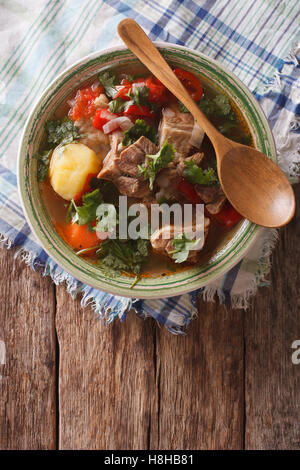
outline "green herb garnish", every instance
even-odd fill
[[[232,108],[229,100],[227,96],[220,94],[211,99],[205,96],[201,100],[198,105],[201,110],[208,116],[220,117],[224,117],[226,116],[228,120],[236,121],[236,116]]]
[[[175,150],[171,144],[166,141],[163,146],[156,154],[152,155],[146,155],[146,160],[144,165],[138,165],[139,171],[139,175],[144,177],[144,179],[149,179],[149,187],[152,191],[155,178],[158,171],[168,166],[168,164],[174,159]]]
[[[215,185],[219,182],[217,174],[214,168],[209,168],[204,170],[196,164],[195,160],[185,161],[185,167],[183,171],[183,177],[193,184],[198,184],[208,186]]]
[[[71,220],[79,225],[88,224],[89,231],[93,231],[93,227],[91,226],[91,222],[95,221],[96,217],[96,211],[99,205],[103,202],[103,198],[101,193],[99,189],[95,189],[94,191],[87,193],[82,196],[82,205],[78,206],[75,203],[73,199],[71,202],[67,214],[67,221]]]
[[[47,122],[45,127],[47,134],[47,141],[48,147],[53,148],[59,145],[64,145],[72,142],[80,138],[81,136],[79,133],[78,129],[74,124],[72,120],[66,117],[61,120],[55,120]]]
[[[125,101],[121,98],[116,98],[109,102],[109,111],[116,114],[121,113],[124,111],[126,105],[126,101]]]
[[[38,181],[42,181],[47,177],[49,170],[49,168],[50,158],[53,150],[43,151],[42,153],[35,156],[38,160],[38,164],[37,175]]]
[[[179,101],[179,111],[182,113],[189,113],[189,111],[184,104]]]
[[[169,252],[169,254],[172,254],[172,257],[176,264],[177,263],[181,263],[186,261],[189,255],[189,252],[194,249],[197,244],[198,244],[199,240],[193,240],[188,239],[184,233],[182,233],[175,236],[172,242],[172,245],[174,249],[173,251]]]
[[[99,262],[100,269],[111,275],[111,270],[115,271],[116,273],[129,272],[136,274],[140,273],[143,263],[148,256],[149,240],[137,239],[139,240],[111,240],[103,241],[97,253],[100,259]]]
[[[82,137],[79,133],[78,128],[74,125],[73,121],[66,117],[61,120],[53,120],[46,123],[45,128],[47,134],[46,143],[46,149],[37,155],[35,156],[38,160],[38,181],[43,181],[47,177],[49,169],[50,158],[53,150],[56,146],[61,145],[65,145],[74,141]]]
[[[131,145],[133,143],[137,140],[142,136],[146,137],[154,143],[156,143],[157,139],[157,131],[143,120],[141,119],[137,119],[132,127],[128,130],[124,132],[124,137],[122,143],[123,146]]]
[[[118,80],[117,76],[114,72],[110,71],[106,71],[98,75],[99,80],[103,87],[107,96],[112,98],[115,96],[116,92],[115,86],[117,86],[118,82]]]
[[[132,105],[133,104],[135,104],[139,106],[148,105],[149,88],[145,86],[139,86],[135,87],[133,94],[131,94],[133,101]]]

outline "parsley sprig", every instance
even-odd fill
[[[185,161],[185,167],[183,171],[183,177],[193,184],[198,184],[208,186],[215,185],[219,183],[217,173],[214,168],[203,169],[197,165],[194,160]]]
[[[174,159],[175,150],[171,144],[166,141],[160,150],[156,154],[152,155],[146,155],[146,159],[144,165],[138,165],[139,175],[144,177],[144,179],[149,179],[149,187],[152,191],[153,187],[155,178],[158,171],[168,166],[168,164]]]
[[[60,120],[56,120],[48,121],[45,126],[46,134],[47,134],[46,141],[46,150],[40,152],[35,156],[38,160],[38,180],[43,181],[47,177],[49,169],[50,158],[53,150],[56,146],[61,145],[65,145],[72,142],[77,140],[82,137],[79,132],[77,127],[74,125],[73,121],[66,117]]]
[[[157,132],[154,128],[149,125],[142,119],[137,119],[132,127],[128,130],[124,132],[124,137],[122,143],[123,146],[127,146],[132,144],[142,136],[146,137],[154,143],[158,142],[157,141]]]
[[[190,240],[185,234],[186,233],[181,233],[177,235],[173,238],[172,245],[174,249],[174,250],[169,252],[169,254],[172,254],[172,258],[175,262],[176,263],[181,263],[186,261],[188,257],[191,250],[195,249],[195,248],[199,241],[198,239],[194,240]]]
[[[114,240],[109,240],[102,242],[97,254],[99,258],[99,266],[106,274],[112,274],[112,271],[116,273],[127,272],[139,274],[142,268],[144,261],[148,258],[149,240],[140,239],[134,240],[122,240],[118,239]]]

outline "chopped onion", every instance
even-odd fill
[[[96,89],[99,87],[100,83],[101,82],[97,81],[95,82],[91,85],[92,91],[98,90]]]
[[[72,98],[74,99],[67,100],[67,103],[71,108],[75,105],[76,101],[76,97]]]
[[[204,137],[204,131],[196,121],[195,120],[192,134],[190,140],[190,145],[196,148],[200,148]]]
[[[116,114],[112,113],[107,110],[103,109],[101,113],[101,117],[110,121],[116,119],[118,116]]]
[[[118,118],[120,124],[119,124],[121,129],[124,131],[128,130],[134,125],[132,121],[127,117],[125,116],[123,116]]]
[[[175,114],[175,112],[169,107],[165,108],[163,110],[163,115],[165,115],[167,117],[173,117]]]
[[[133,125],[132,121],[127,117],[123,116],[122,116],[111,120],[105,124],[103,126],[103,132],[106,134],[110,133],[119,128],[120,128],[124,131],[130,129]]]
[[[135,89],[140,88],[146,86],[145,83],[146,82],[140,82],[136,83],[133,83],[132,88],[132,89],[134,93]]]

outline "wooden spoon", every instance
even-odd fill
[[[200,110],[180,81],[173,72],[170,67],[139,25],[133,19],[127,18],[118,23],[118,33],[127,46],[140,60],[186,107],[198,122],[210,139],[214,147],[216,154],[219,179],[224,192],[230,202],[239,213],[256,224],[268,227],[279,227],[288,223],[293,217],[295,210],[295,198],[293,190],[284,173],[267,157],[256,149],[234,142],[224,136],[217,130]]]

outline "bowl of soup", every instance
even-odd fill
[[[19,193],[29,225],[45,250],[59,265],[78,280],[108,293],[135,298],[158,298],[178,295],[203,287],[223,275],[242,258],[260,233],[261,228],[240,216],[226,199],[218,180],[214,149],[204,132],[184,106],[148,71],[127,48],[117,48],[93,53],[67,69],[53,81],[39,98],[26,123],[19,150],[18,169]],[[253,146],[276,162],[275,144],[268,123],[258,103],[241,81],[217,62],[202,54],[184,47],[165,43],[157,43],[158,48],[200,108],[224,135],[243,144]],[[179,228],[178,211],[184,216],[186,210],[190,210],[189,224]],[[198,239],[193,233],[201,233]]]

